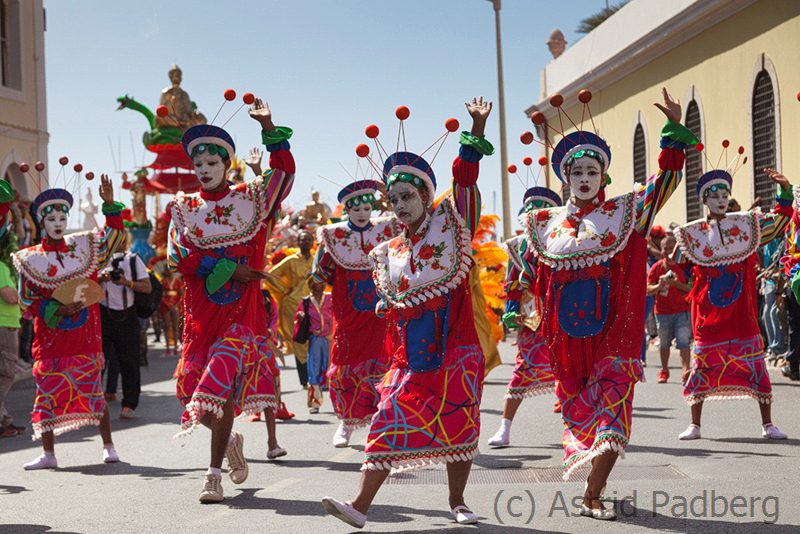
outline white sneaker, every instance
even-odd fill
[[[34,460],[23,465],[25,470],[31,470],[54,469],[58,467],[57,460],[54,455],[43,454]]]
[[[356,528],[363,528],[366,522],[366,515],[353,508],[350,502],[342,502],[330,497],[323,497],[322,504],[327,513]]]
[[[777,440],[783,440],[788,438],[787,434],[783,433],[778,427],[771,423],[762,426],[762,437],[766,439]]]
[[[353,429],[345,426],[343,421],[339,426],[337,430],[332,439],[332,443],[334,447],[339,448],[343,448],[349,446],[349,441],[353,431]]]
[[[495,448],[500,448],[510,446],[510,437],[511,421],[506,419],[502,419],[500,428],[498,430],[495,435],[488,440],[488,446]]]
[[[114,447],[110,446],[111,447],[104,447],[103,454],[103,463],[116,463],[120,461],[118,454]]]
[[[249,472],[248,464],[243,452],[243,443],[244,439],[242,434],[238,432],[232,432],[233,439],[229,444],[226,450],[226,456],[228,464],[228,473],[231,480],[234,484],[241,484],[247,479]]]
[[[199,496],[199,501],[204,504],[209,503],[215,503],[223,501],[224,497],[223,490],[221,484],[221,475],[206,474],[203,488]]]
[[[461,524],[476,524],[479,520],[479,516],[473,512],[465,505],[459,505],[451,510],[451,514],[456,523]]]
[[[701,437],[700,425],[690,424],[685,431],[678,435],[679,440],[689,440],[700,439]]]

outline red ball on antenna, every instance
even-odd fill
[[[169,112],[168,106],[164,105],[159,105],[156,109],[156,113],[158,117],[164,118],[164,117],[168,116]]]
[[[744,154],[745,148],[743,146],[739,146],[737,151],[739,155]]]
[[[546,156],[541,156],[538,160],[539,165],[541,166],[545,166],[548,164],[548,160]]]
[[[365,133],[367,137],[373,139],[379,136],[379,127],[374,124],[370,124],[372,125],[368,125],[365,129]]]
[[[43,162],[39,161],[37,161],[34,166],[35,169],[40,172],[44,170],[45,169],[45,165]]]
[[[73,166],[73,170],[76,172],[80,173],[83,169],[83,167],[81,163],[77,163]]]
[[[549,100],[551,106],[558,108],[559,107],[563,104],[563,100],[564,100],[562,95],[558,93],[557,93],[553,95],[552,95]]]
[[[730,144],[730,142],[728,139],[724,139],[722,142],[723,149],[724,148],[728,148]]]
[[[543,113],[539,111],[535,111],[531,116],[531,121],[536,125],[540,125],[544,123],[545,121],[545,117]]]
[[[63,156],[58,159],[59,163],[63,166],[67,165],[69,162],[69,160],[67,156]]]
[[[697,143],[695,146],[696,151],[698,152],[702,152],[704,149],[704,145],[701,143]]]
[[[243,95],[242,99],[244,103],[244,104],[249,105],[253,104],[255,100],[255,95],[254,97],[253,93],[248,92]]]
[[[450,132],[454,132],[458,130],[460,125],[458,120],[454,118],[450,118],[446,120],[445,124],[445,128]]]
[[[520,140],[523,144],[528,145],[532,143],[534,139],[534,138],[533,134],[529,131],[524,131],[520,136]]]
[[[232,89],[229,89],[225,90],[224,95],[225,100],[229,101],[233,101],[236,97],[236,91]]]
[[[90,181],[93,180],[94,176],[95,176],[93,172],[91,171],[90,171],[85,174],[85,178]]]
[[[513,173],[512,174],[517,172],[517,168],[516,165],[512,164],[510,164],[507,169],[509,173]]]
[[[742,164],[743,165],[747,163],[748,159],[749,158],[745,156],[743,159]]]
[[[797,100],[800,101],[800,91],[799,91],[796,96]]]
[[[527,166],[529,166],[532,164],[533,160],[531,157],[524,157],[523,160],[523,164]]]
[[[23,162],[24,163],[19,164],[19,169],[22,173],[26,173],[28,172],[30,168],[28,164]]]
[[[369,147],[365,144],[359,144],[356,148],[356,153],[358,156],[363,158],[368,156],[368,155],[370,151]]]
[[[592,98],[593,94],[592,96],[592,92],[586,89],[582,89],[578,94],[578,99],[580,102],[585,104],[590,102]]]
[[[396,108],[395,114],[398,119],[402,121],[402,120],[406,120],[410,115],[410,111],[408,107],[406,106],[400,106]]]

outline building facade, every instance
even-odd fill
[[[665,120],[653,103],[660,101],[662,86],[683,104],[684,123],[696,133],[706,147],[706,156],[690,150],[683,183],[657,219],[660,224],[682,223],[704,215],[695,193],[696,180],[704,171],[726,164],[721,141],[729,139],[728,160],[731,164],[740,144],[749,160],[734,177],[733,194],[745,210],[756,201],[762,208],[771,208],[775,188],[761,170],[771,166],[784,172],[792,182],[800,185],[800,71],[797,52],[800,48],[800,1],[789,0],[633,0],[545,67],[541,73],[539,101],[526,110],[527,116],[537,110],[544,113],[550,127],[560,130],[558,113],[549,103],[549,96],[559,92],[564,98],[564,108],[575,121],[582,116],[576,93],[585,88],[593,92],[591,107],[596,131],[606,139],[612,150],[610,195],[622,194],[656,170],[660,130]],[[542,139],[546,129],[539,128],[537,133]],[[584,129],[593,127],[587,118]]]
[[[0,176],[8,180],[23,199],[32,199],[45,184],[34,183],[30,175],[23,175],[18,168],[20,163],[29,162],[32,168],[36,161],[47,162],[48,133],[47,128],[44,46],[45,14],[42,0],[0,0]]]

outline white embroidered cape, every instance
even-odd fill
[[[685,260],[700,266],[710,267],[728,265],[738,263],[755,253],[760,245],[761,235],[760,210],[756,209],[747,212],[729,213],[720,221],[700,219],[674,229],[674,234],[682,255]]]
[[[364,231],[352,230],[346,221],[323,226],[317,229],[317,239],[319,243],[323,244],[333,260],[341,267],[351,270],[364,270],[371,269],[372,265],[368,255],[370,251],[380,244],[390,240],[400,232],[400,228],[394,217],[371,218],[372,226]]]
[[[95,232],[88,231],[69,234],[64,237],[65,247],[70,248],[68,252],[45,251],[41,244],[21,250],[12,255],[12,260],[17,271],[36,286],[53,289],[70,280],[90,277],[96,272],[98,265],[100,242],[100,236]]]

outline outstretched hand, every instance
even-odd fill
[[[766,168],[762,170],[772,181],[780,185],[782,189],[791,189],[791,185],[788,179],[783,174],[772,168]]]
[[[250,149],[248,157],[245,160],[245,164],[259,177],[262,173],[262,169],[261,164],[263,156],[263,152],[258,147],[254,147]]]
[[[680,123],[682,116],[682,108],[679,100],[673,99],[665,87],[662,90],[663,104],[657,103],[653,104],[660,109],[670,121]]]
[[[275,128],[272,119],[271,111],[268,104],[257,97],[248,111],[250,116],[261,124],[263,130],[270,131]]]
[[[474,97],[471,102],[465,102],[465,105],[470,116],[472,117],[473,123],[471,131],[472,135],[483,138],[486,122],[494,104],[488,100],[484,101],[483,97]]]
[[[99,195],[104,202],[109,204],[114,202],[114,195],[113,186],[110,179],[107,174],[101,174],[101,184],[99,190]]]

